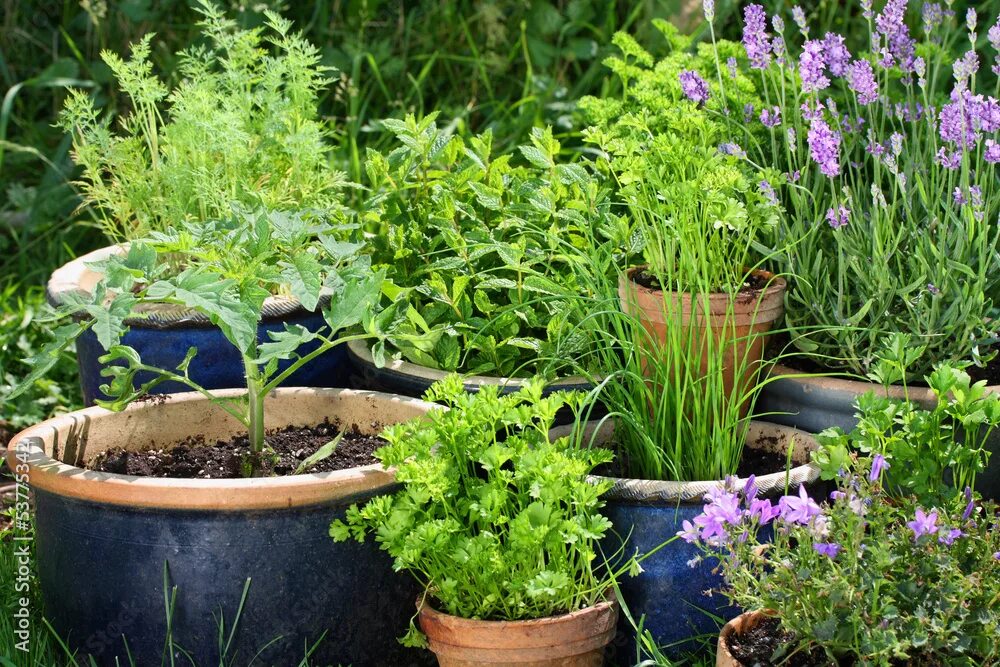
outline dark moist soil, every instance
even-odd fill
[[[768,282],[764,277],[751,274],[745,281],[739,292],[739,300],[743,301],[754,297],[762,291],[767,286]],[[643,269],[641,269],[631,274],[632,281],[648,289],[658,290],[662,290],[659,280],[652,274]]]
[[[807,356],[801,355],[790,343],[790,339],[787,332],[773,334],[766,357],[772,358],[780,354],[792,355],[779,360],[781,365],[803,373],[826,374],[833,372],[843,372],[843,369],[833,369],[823,366]],[[985,379],[988,385],[1000,385],[1000,354],[982,367],[971,365],[965,369],[969,374],[974,383]],[[927,386],[923,379],[915,379],[907,383],[913,386]]]
[[[97,471],[146,477],[229,479],[243,477],[243,463],[251,455],[248,436],[244,435],[231,440],[206,444],[202,438],[191,438],[175,446],[167,448],[151,448],[135,452],[115,448],[102,453],[89,463],[88,468]],[[274,451],[274,458],[263,457],[260,467],[260,476],[291,476],[302,462],[335,437],[341,430],[339,426],[325,422],[312,427],[288,427],[267,433],[267,442]],[[386,444],[381,437],[362,434],[354,424],[344,434],[334,453],[308,469],[308,473],[326,472],[373,464],[377,462],[372,452]]]
[[[771,658],[779,647],[792,639],[791,635],[781,630],[779,619],[771,617],[760,621],[745,633],[730,635],[727,642],[731,654],[742,664],[748,667],[768,667],[772,665]],[[786,662],[782,662],[782,667],[818,667],[832,664],[821,655],[805,655],[797,654]]]

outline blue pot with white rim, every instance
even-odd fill
[[[189,367],[190,379],[205,389],[239,388],[246,385],[241,355],[214,324],[202,313],[182,307],[156,304],[147,306],[142,317],[129,318],[126,323],[129,327],[121,342],[137,351],[143,363],[168,370],[176,369],[192,347],[197,349],[196,361]],[[108,246],[73,260],[53,273],[47,287],[48,300],[57,306],[71,293],[89,297],[102,276],[87,264],[124,252],[123,246]],[[326,326],[322,313],[306,311],[296,299],[286,296],[272,296],[265,301],[257,334],[261,341],[269,340],[269,332],[282,331],[289,325],[299,325],[316,332]],[[347,387],[347,353],[340,345],[315,358],[285,380],[283,386]],[[76,349],[83,397],[86,405],[93,405],[96,400],[107,398],[99,389],[108,380],[100,374],[105,365],[98,360],[106,353],[93,331],[89,330],[76,340]],[[162,394],[189,391],[190,387],[174,382],[164,382],[154,388],[151,393]],[[301,354],[308,354],[320,344],[317,340],[300,347]],[[140,383],[154,379],[151,374],[139,374],[136,381]],[[283,370],[292,362],[286,359],[278,365]]]
[[[699,558],[702,553],[698,547],[678,539],[662,546],[681,530],[684,521],[691,521],[703,511],[705,493],[712,489],[725,487],[722,480],[679,482],[618,478],[594,477],[611,480],[612,486],[604,497],[606,505],[602,512],[613,523],[613,532],[601,543],[605,555],[618,553],[623,547],[626,555],[652,554],[641,561],[642,572],[637,577],[623,576],[619,581],[623,605],[637,622],[644,617],[644,626],[668,655],[679,656],[700,647],[699,639],[718,633],[720,625],[739,613],[720,592],[723,584],[721,577],[711,571],[717,563]],[[751,420],[747,432],[746,447],[786,456],[790,447],[794,467],[787,471],[761,471],[756,474],[756,484],[762,497],[783,495],[787,488],[791,493],[800,485],[814,483],[819,477],[819,469],[809,462],[809,456],[819,445],[811,435],[793,428]],[[633,664],[636,656],[636,640],[634,628],[622,622],[614,645],[616,664]],[[609,420],[588,422],[581,442],[585,445],[614,447],[614,424]],[[553,437],[571,434],[572,427],[564,426],[552,430]]]

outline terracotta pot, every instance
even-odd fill
[[[393,573],[391,560],[373,541],[336,543],[327,535],[331,520],[344,517],[349,505],[395,490],[394,473],[377,464],[331,472],[245,479],[181,479],[138,477],[86,470],[85,463],[107,448],[169,447],[193,435],[214,443],[245,431],[240,423],[199,394],[187,392],[133,404],[118,414],[94,407],[53,418],[18,434],[6,454],[12,469],[27,459],[27,478],[35,498],[36,565],[47,618],[76,651],[81,663],[107,665],[128,662],[123,635],[136,665],[159,664],[166,635],[165,576],[176,589],[171,638],[199,664],[243,663],[277,637],[258,659],[264,664],[298,664],[304,648],[325,636],[311,659],[320,664],[416,664],[423,656],[391,640],[406,630],[409,604],[418,591],[411,578]],[[327,419],[376,434],[386,425],[415,418],[438,406],[405,397],[351,390],[286,388],[273,391],[266,403],[266,429],[314,425]],[[247,578],[251,583],[227,660],[218,655],[218,614],[232,627]],[[235,400],[242,390],[219,390],[215,395]]]
[[[837,426],[848,432],[857,425],[856,400],[869,391],[898,401],[906,398],[926,408],[933,408],[937,399],[928,387],[910,386],[905,390],[900,384],[886,388],[879,384],[847,377],[806,373],[776,363],[770,370],[770,376],[758,395],[754,413],[766,421],[793,427],[812,433],[817,433],[827,428]],[[977,477],[976,486],[978,491],[989,499],[1000,499],[1000,431],[993,431],[985,444],[992,453],[987,469]],[[1000,386],[988,386],[987,392],[1000,392]]]
[[[716,667],[745,667],[744,663],[733,657],[728,648],[728,639],[735,634],[743,634],[769,615],[765,612],[755,611],[745,613],[729,621],[721,630],[717,645]]]
[[[724,387],[727,396],[733,396],[737,369],[744,367],[741,387],[749,387],[764,352],[768,332],[775,321],[783,316],[786,281],[766,271],[754,271],[753,275],[768,280],[767,286],[759,295],[739,296],[734,300],[726,293],[708,294],[708,321],[705,322],[705,305],[694,307],[690,293],[678,294],[645,287],[635,282],[632,277],[644,267],[636,267],[623,274],[619,281],[619,297],[624,313],[637,317],[654,340],[665,343],[670,329],[679,326],[696,341],[705,340],[703,349],[724,350],[722,362]],[[701,366],[702,377],[708,374],[709,356],[703,351]],[[690,332],[691,326],[702,333]],[[709,349],[708,340],[714,341]]]
[[[564,615],[525,621],[486,621],[461,618],[439,612],[418,599],[420,627],[428,638],[430,650],[434,652],[441,667],[507,666],[554,667],[600,667],[604,661],[604,649],[614,637],[618,614],[618,604],[613,600]]]
[[[727,618],[739,612],[721,595],[706,596],[705,591],[721,589],[724,582],[715,570],[717,563],[710,559],[700,560],[693,567],[688,563],[701,554],[699,547],[677,539],[642,561],[643,570],[637,577],[623,577],[618,582],[622,602],[634,618],[644,617],[644,627],[672,658],[698,650],[699,638],[716,630],[715,617]],[[602,512],[614,525],[601,544],[605,554],[618,553],[626,539],[626,553],[650,553],[682,529],[684,520],[691,521],[704,510],[704,495],[711,489],[725,487],[724,480],[680,482],[617,478],[599,478],[612,481],[611,489],[602,497],[607,504]],[[819,478],[819,469],[808,460],[818,444],[811,435],[795,429],[752,420],[746,436],[746,447],[783,455],[791,448],[794,467],[790,471],[756,470],[756,484],[762,496],[781,495],[787,487],[793,495],[801,484],[811,485]],[[607,421],[587,423],[582,442],[602,446],[614,441],[614,423]],[[621,630],[627,641],[616,643],[614,649],[622,664],[636,655],[634,631],[625,624]],[[565,426],[550,430],[550,437],[561,437],[571,433],[572,427]],[[738,480],[734,483],[741,489],[744,482]]]
[[[142,309],[146,317],[127,319],[129,330],[123,337],[122,343],[136,349],[145,363],[159,368],[174,369],[182,362],[191,346],[198,349],[197,361],[190,366],[191,378],[201,386],[209,389],[238,388],[245,385],[244,370],[240,354],[204,314],[181,306],[149,303]],[[68,295],[90,297],[103,276],[87,265],[125,252],[124,246],[114,245],[100,249],[75,259],[53,272],[47,286],[47,298],[54,306],[64,302]],[[312,331],[327,327],[322,313],[306,311],[296,299],[284,296],[270,296],[264,303],[257,337],[267,341],[270,332],[284,331],[288,324],[300,325]],[[284,386],[347,387],[347,356],[344,346],[336,346],[297,371],[284,382]],[[93,405],[96,399],[108,398],[98,389],[108,380],[100,374],[105,365],[98,360],[105,352],[93,331],[87,331],[75,342],[83,397],[86,405]],[[153,393],[162,394],[189,391],[188,387],[176,382],[164,382],[154,388]],[[300,353],[307,354],[319,345],[314,340],[300,348]],[[142,373],[136,379],[137,384],[151,380],[153,375]],[[278,368],[285,369],[292,362],[282,359]]]

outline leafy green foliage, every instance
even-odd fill
[[[782,209],[759,185],[762,180],[775,179],[775,174],[753,169],[733,155],[726,155],[719,145],[729,142],[732,131],[727,115],[743,109],[744,104],[761,105],[752,83],[746,78],[710,81],[711,96],[702,104],[685,98],[679,77],[684,70],[696,70],[715,62],[711,46],[701,45],[695,55],[690,52],[691,41],[666,22],[656,22],[671,46],[670,54],[658,62],[631,37],[621,32],[614,37],[621,54],[605,61],[622,83],[622,95],[581,100],[581,107],[590,126],[584,134],[587,141],[600,147],[605,156],[598,164],[612,174],[619,187],[618,196],[630,214],[643,245],[641,250],[650,272],[666,290],[698,292],[736,292],[743,287],[747,272],[760,262],[759,246],[778,223]],[[722,41],[717,45],[722,59],[739,54],[740,46]]]
[[[539,618],[585,608],[603,597],[609,588],[608,574],[600,575],[597,544],[611,524],[599,511],[607,483],[588,483],[587,476],[596,465],[611,460],[610,450],[574,448],[567,439],[551,440],[548,433],[559,408],[580,409],[583,395],[558,393],[542,398],[543,383],[535,378],[517,392],[502,396],[494,385],[474,394],[467,393],[459,376],[451,375],[429,389],[426,399],[443,403],[450,409],[432,411],[427,418],[389,427],[383,434],[389,444],[375,453],[385,466],[395,466],[403,489],[395,495],[375,497],[363,507],[351,506],[345,522],[336,519],[331,526],[331,536],[340,541],[372,534],[394,560],[394,569],[410,571],[426,588],[439,610],[466,618],[509,620]],[[417,640],[415,627],[409,638]]]
[[[1000,423],[1000,396],[986,391],[986,381],[973,382],[965,371],[943,364],[924,378],[934,397],[933,405],[918,405],[908,400],[893,400],[880,393],[869,392],[857,399],[858,425],[848,434],[838,427],[825,430],[816,437],[822,446],[814,455],[814,461],[821,467],[823,479],[834,479],[839,475],[856,470],[857,462],[850,454],[857,452],[883,456],[892,466],[886,476],[887,489],[895,494],[915,495],[922,502],[932,504],[960,494],[965,487],[974,487],[977,474],[985,471],[990,455],[986,440]]]
[[[370,150],[366,164],[373,192],[362,215],[371,232],[372,260],[387,271],[386,296],[398,304],[396,333],[388,338],[389,349],[412,362],[433,368],[491,375],[528,375],[545,368],[546,362],[572,354],[585,343],[576,326],[582,314],[574,307],[578,290],[568,255],[560,251],[562,240],[581,245],[585,229],[610,225],[609,203],[598,180],[579,164],[560,162],[560,145],[549,129],[532,131],[531,144],[520,147],[518,154],[494,155],[491,131],[464,141],[437,128],[432,115],[419,121],[411,116],[404,121],[384,121],[401,145],[386,156]]]
[[[83,169],[81,185],[85,203],[97,213],[106,234],[114,240],[132,240],[194,218],[204,220],[227,216],[232,202],[272,209],[311,207],[334,211],[343,177],[329,168],[328,130],[319,118],[317,95],[330,82],[317,50],[277,14],[266,12],[268,35],[260,29],[240,29],[217,7],[206,0],[197,6],[204,18],[200,25],[207,42],[178,54],[178,68],[184,80],[171,90],[153,74],[150,58],[152,33],[134,43],[128,61],[107,50],[101,54],[131,104],[132,112],[120,120],[120,134],[113,133],[109,120],[102,120],[92,98],[82,91],[72,91],[60,119],[62,127],[72,134],[75,160]]]
[[[130,244],[128,252],[93,264],[103,277],[91,296],[67,299],[59,308],[61,316],[82,316],[82,321],[58,328],[56,339],[32,359],[33,372],[13,393],[15,397],[58,361],[58,352],[88,328],[92,328],[107,353],[102,359],[109,382],[100,389],[112,399],[101,404],[118,411],[166,380],[178,382],[200,392],[248,427],[252,451],[259,453],[266,449],[263,413],[265,396],[299,367],[350,337],[338,335],[341,331],[374,321],[383,274],[372,270],[367,256],[357,254],[360,247],[340,241],[347,230],[314,213],[240,212],[225,220],[189,221]],[[135,350],[120,343],[131,317],[144,317],[152,307],[179,306],[204,314],[242,355],[248,386],[245,401],[222,400],[195,383],[187,373],[191,363],[197,363],[197,350],[193,348],[177,369],[161,369],[145,365]],[[266,298],[286,290],[304,302],[324,303],[322,312],[328,326],[316,332],[295,324],[270,334],[270,341],[258,340],[258,326]],[[290,276],[298,276],[296,266],[313,266],[307,280],[284,281]],[[155,378],[136,386],[136,377],[142,372],[153,373]],[[186,268],[178,273],[172,265],[179,257]],[[311,344],[309,352],[298,352],[307,343]],[[290,361],[283,369],[279,360]]]

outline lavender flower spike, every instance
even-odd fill
[[[683,94],[689,99],[701,106],[709,99],[710,94],[708,84],[700,75],[693,71],[689,70],[685,70],[680,73],[679,78]]]
[[[760,4],[751,4],[744,8],[744,20],[745,24],[743,36],[743,43],[752,68],[757,69],[766,69],[771,63],[771,46],[770,37],[767,31],[767,19],[765,9]]]
[[[878,99],[878,88],[871,63],[867,60],[857,60],[851,64],[848,70],[847,77],[850,87],[858,96],[859,103],[863,105],[868,105],[874,102]]]
[[[799,63],[799,69],[803,92],[816,92],[829,87],[830,81],[824,74],[826,66],[825,55],[825,47],[823,42],[818,40],[809,40],[805,44]]]
[[[710,22],[714,20],[715,14],[715,4],[714,0],[703,0],[703,10],[706,21]]]
[[[841,138],[839,133],[832,131],[823,118],[814,117],[810,122],[810,127],[807,137],[812,159],[818,164],[822,173],[831,178],[838,176],[840,172],[840,153],[839,153]]]

